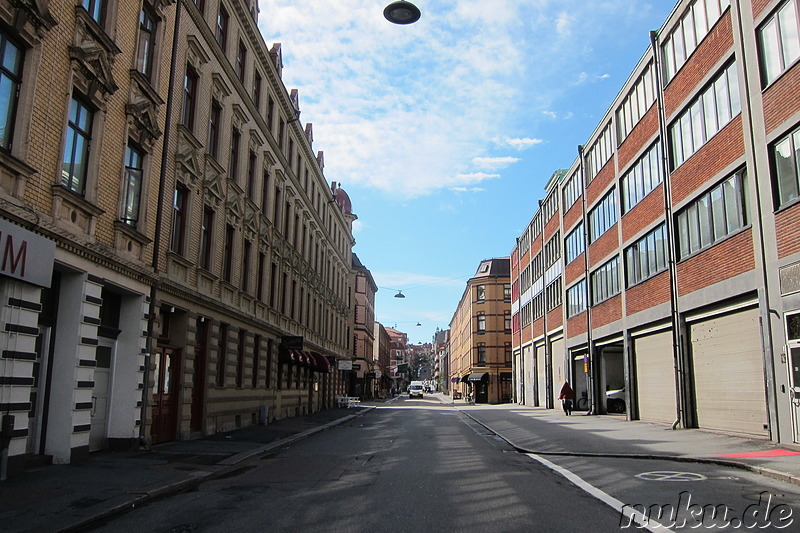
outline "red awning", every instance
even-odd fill
[[[313,351],[309,354],[311,354],[315,361],[314,370],[321,373],[330,373],[331,365],[327,358],[321,354]]]
[[[294,364],[301,366],[311,367],[313,365],[314,359],[309,352],[301,350],[287,350],[279,352],[279,362],[283,363]]]

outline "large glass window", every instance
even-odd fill
[[[618,142],[621,143],[638,123],[652,105],[655,100],[656,95],[655,86],[655,72],[652,62],[645,67],[640,76],[622,102],[616,113],[617,118]]]
[[[198,88],[198,76],[196,72],[192,67],[187,65],[184,81],[184,93],[182,109],[181,123],[190,130],[193,130],[194,124],[195,111]]]
[[[61,185],[73,192],[82,196],[84,195],[88,168],[89,149],[91,142],[91,128],[93,117],[93,113],[84,103],[73,97],[70,104],[69,119],[66,135],[62,166],[62,174]]]
[[[663,53],[665,64],[666,81],[669,82],[691,55],[698,45],[702,41],[730,4],[730,0],[696,0],[685,12],[680,21],[664,41],[663,48]]]
[[[220,5],[219,12],[218,12],[215,36],[218,43],[223,50],[224,51],[226,47],[229,18],[228,12],[223,5]]]
[[[204,206],[203,219],[201,229],[200,252],[199,263],[200,267],[208,271],[211,271],[212,248],[213,236],[213,228],[215,213],[213,209],[208,206]]]
[[[182,254],[184,249],[185,230],[188,213],[188,201],[189,193],[187,188],[180,183],[176,185],[173,200],[173,217],[172,221],[170,250],[175,253]]]
[[[89,14],[98,24],[102,24],[104,19],[105,11],[105,0],[82,0],[82,5]]]
[[[591,147],[587,150],[585,159],[586,165],[586,170],[587,182],[593,179],[613,154],[612,131],[610,122],[604,129]]]
[[[216,159],[218,156],[220,137],[221,117],[222,108],[216,99],[212,99],[209,123],[208,153]]]
[[[615,190],[613,187],[606,195],[589,213],[589,241],[593,242],[602,235],[617,222],[617,214],[615,196]]]
[[[665,225],[662,224],[628,247],[625,252],[626,281],[628,288],[666,269],[668,253]]]
[[[223,269],[223,274],[222,276],[223,280],[230,283],[232,281],[234,246],[235,230],[233,226],[227,223],[224,244]]]
[[[147,79],[151,79],[152,75],[154,47],[155,46],[156,24],[156,18],[149,12],[147,8],[143,7],[140,13],[138,50],[137,55],[137,68]]]
[[[567,318],[572,317],[587,310],[587,289],[586,280],[583,279],[567,289],[566,295],[567,303]]]
[[[581,222],[568,234],[565,240],[565,252],[566,264],[568,264],[575,260],[577,257],[585,251],[584,226],[582,222]]]
[[[797,129],[771,146],[770,151],[773,167],[776,208],[800,197],[800,129]]]
[[[22,50],[10,40],[5,33],[0,32],[0,149],[10,150],[11,146],[18,102],[18,95],[21,82],[23,55]]]
[[[783,72],[789,68],[800,56],[800,17],[797,0],[789,0],[773,13],[759,29],[758,34],[760,45],[762,83],[765,85],[771,83]]]
[[[125,156],[125,185],[123,205],[122,221],[131,226],[136,227],[139,219],[143,174],[143,152],[130,144],[127,145]]]
[[[591,286],[592,305],[596,305],[619,293],[620,292],[619,269],[619,262],[618,257],[615,257],[593,272],[592,271],[590,280]]]
[[[697,151],[735,116],[739,114],[741,109],[738,80],[735,61],[729,65],[687,108],[669,127],[670,139],[673,149],[673,155],[672,167],[676,168]]]
[[[580,177],[580,173],[576,172],[566,183],[563,188],[563,208],[564,212],[568,211],[581,195],[582,193],[582,185]]]
[[[622,212],[625,213],[638,203],[662,182],[661,162],[661,154],[660,143],[657,143],[645,153],[621,179],[621,190]]]
[[[244,81],[246,70],[246,64],[247,50],[244,42],[240,40],[237,52],[235,67],[237,77],[242,81]]]
[[[710,246],[746,225],[745,200],[744,189],[745,185],[744,172],[740,172],[732,176],[699,197],[679,213],[676,218],[678,237],[679,255],[682,259]]]

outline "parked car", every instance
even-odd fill
[[[418,398],[423,398],[423,383],[420,381],[412,381],[408,388],[408,392],[409,398],[420,397]]]
[[[610,390],[606,390],[607,406],[607,411],[610,413],[626,413],[625,392],[625,388],[620,389]]]

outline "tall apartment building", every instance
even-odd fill
[[[624,389],[628,418],[766,437],[783,442],[800,442],[799,410],[793,400],[800,390],[800,312],[800,222],[798,149],[800,58],[798,1],[680,0],[660,30],[651,33],[651,44],[570,168],[553,175],[542,203],[511,254],[516,392],[519,403],[553,407],[562,381],[569,380],[594,413],[607,411],[606,390]]]
[[[353,350],[352,355],[354,363],[358,369],[351,373],[348,395],[373,399],[375,389],[374,348],[375,340],[374,315],[375,295],[378,289],[370,272],[361,262],[355,253],[352,253],[352,267],[350,283],[354,294],[354,311],[352,321]]]
[[[389,375],[390,353],[390,348],[391,340],[388,333],[383,325],[376,321],[374,325],[373,362],[372,367],[376,377],[374,384],[374,393],[375,397],[385,398],[389,396],[391,388],[393,384]]]
[[[434,369],[433,378],[437,385],[439,390],[449,395],[451,388],[451,382],[449,358],[449,330],[437,330],[433,338]]]
[[[512,326],[511,303],[510,259],[506,257],[485,260],[481,262],[475,275],[467,281],[466,287],[450,323],[450,376],[454,390],[460,391],[465,398],[468,393],[473,393],[476,403],[501,403],[511,401],[513,397],[512,384],[512,351],[511,330]]]
[[[389,361],[388,369],[390,378],[396,390],[400,389],[406,380],[406,375],[403,371],[407,372],[408,360],[406,353],[406,348],[408,337],[406,333],[397,330],[393,328],[386,327],[385,329],[390,338]]]
[[[70,463],[95,450],[188,438],[329,407],[344,388],[344,377],[331,364],[351,352],[347,326],[351,313],[347,300],[354,219],[346,193],[324,179],[322,153],[312,153],[312,126],[300,126],[298,95],[282,85],[280,45],[267,48],[256,26],[257,1],[234,0],[113,2],[105,0],[4,1],[0,1],[0,39],[3,127],[0,136],[0,231],[5,257],[0,278],[2,319],[0,378],[3,442],[8,437],[9,472],[20,472],[30,459]]]

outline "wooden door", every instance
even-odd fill
[[[152,417],[151,438],[153,444],[174,440],[177,429],[178,401],[178,386],[177,378],[179,366],[180,350],[160,346],[154,354],[155,364],[153,393],[152,400]]]

